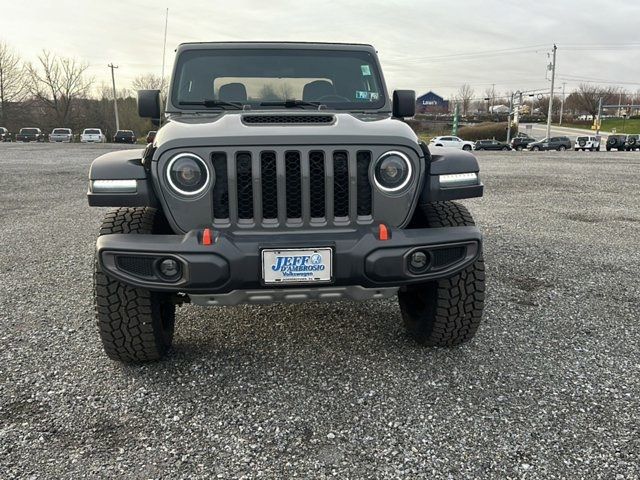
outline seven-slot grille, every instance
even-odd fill
[[[371,152],[366,150],[332,149],[292,149],[283,150],[245,150],[214,152],[211,157],[216,179],[212,194],[214,224],[221,226],[260,227],[289,226],[309,226],[365,224],[372,222],[372,190],[369,178],[369,171],[372,158]]]

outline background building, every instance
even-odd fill
[[[448,113],[449,109],[449,101],[444,99],[440,96],[431,91],[420,96],[416,100],[416,113]]]

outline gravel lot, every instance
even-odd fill
[[[422,349],[404,335],[396,301],[222,308],[180,307],[174,351],[165,362],[128,368],[106,359],[94,325],[91,285],[93,245],[104,210],[88,208],[85,197],[89,161],[116,146],[0,144],[0,319],[0,478],[168,477],[269,478],[463,478],[640,478],[640,341],[638,269],[640,265],[640,155],[636,153],[501,153],[480,155],[486,198],[468,202],[486,236],[485,253],[489,286],[484,323],[472,344],[456,349]]]

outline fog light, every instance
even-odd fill
[[[424,273],[427,269],[429,265],[429,256],[425,252],[417,251],[412,253],[409,259],[409,270],[413,273],[419,274],[420,273]]]
[[[176,260],[169,258],[165,258],[160,262],[159,267],[160,272],[162,276],[168,279],[172,279],[176,277],[180,274],[180,264]]]

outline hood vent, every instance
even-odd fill
[[[321,124],[328,125],[333,123],[335,119],[333,115],[313,115],[307,114],[289,115],[257,114],[251,115],[243,115],[242,119],[243,123],[250,125],[276,125],[305,124]]]

